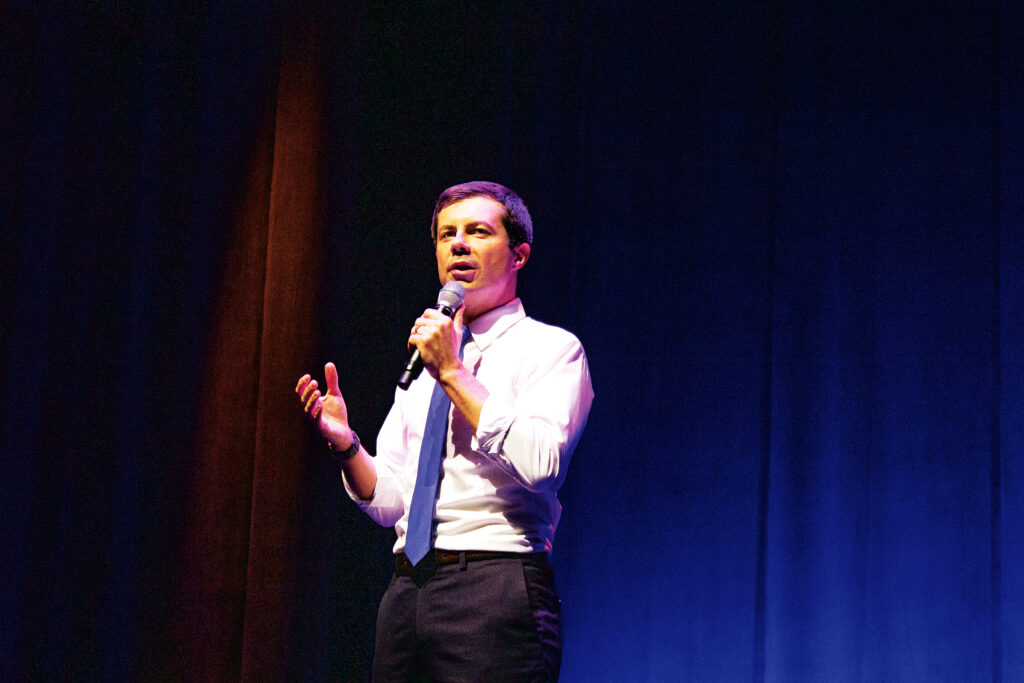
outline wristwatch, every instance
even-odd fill
[[[343,451],[336,450],[333,443],[328,439],[328,447],[335,455],[336,460],[340,462],[349,460],[357,455],[360,449],[360,441],[358,436],[354,430],[350,430],[352,435],[352,442],[350,447]]]

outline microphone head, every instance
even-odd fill
[[[457,309],[463,305],[465,298],[465,288],[461,282],[455,281],[450,281],[443,286],[438,295],[436,309],[441,310],[446,309],[451,312],[447,315],[453,314]]]

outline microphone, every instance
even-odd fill
[[[461,282],[455,281],[450,281],[442,287],[438,294],[437,302],[434,308],[449,317],[453,317],[454,313],[463,305],[465,297],[465,289]],[[411,384],[420,374],[423,368],[423,362],[420,356],[419,349],[414,349],[410,356],[398,381],[398,387],[406,391]]]

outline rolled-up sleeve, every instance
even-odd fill
[[[532,340],[523,371],[513,383],[496,383],[492,389],[485,378],[481,380],[488,389],[489,396],[484,403],[473,442],[474,449],[484,454],[527,489],[537,492],[559,487],[564,479],[570,458],[584,428],[593,398],[593,393],[587,360],[582,346],[575,336],[557,328],[548,328],[543,338]]]
[[[374,463],[376,469],[377,481],[372,498],[366,501],[358,497],[343,476],[345,490],[351,499],[367,514],[380,525],[387,527],[393,526],[404,514],[402,473],[406,465],[405,435],[400,403],[397,401],[392,407],[378,435]]]

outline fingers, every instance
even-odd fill
[[[333,363],[329,362],[325,366],[325,376],[327,387],[327,394],[330,395],[337,396],[341,394],[339,386],[338,375],[336,367]]]
[[[314,420],[318,418],[322,410],[321,392],[318,389],[318,382],[311,379],[311,376],[307,374],[300,378],[295,390],[303,404],[303,409],[307,416]]]
[[[316,419],[319,415],[320,410],[322,409],[321,396],[320,391],[313,391],[307,400],[306,399],[304,410],[311,418]]]
[[[435,332],[452,324],[452,319],[438,311],[434,309],[427,309],[416,321],[412,329],[412,336],[421,338],[428,337]]]
[[[420,338],[420,334],[421,326],[418,318],[411,328],[409,337],[407,341],[407,351],[411,352],[416,345],[416,343]]]
[[[407,348],[410,352],[414,348],[418,348],[424,342],[430,339],[449,319],[439,312],[434,309],[426,309],[422,315],[417,318],[411,329],[409,338],[407,342]]]
[[[315,379],[307,382],[300,392],[298,387],[297,392],[299,393],[301,401],[305,404],[308,400],[310,395],[320,387]]]
[[[450,319],[441,312],[433,308],[428,309],[425,309],[424,313],[420,316],[420,320],[435,320],[441,322]]]

